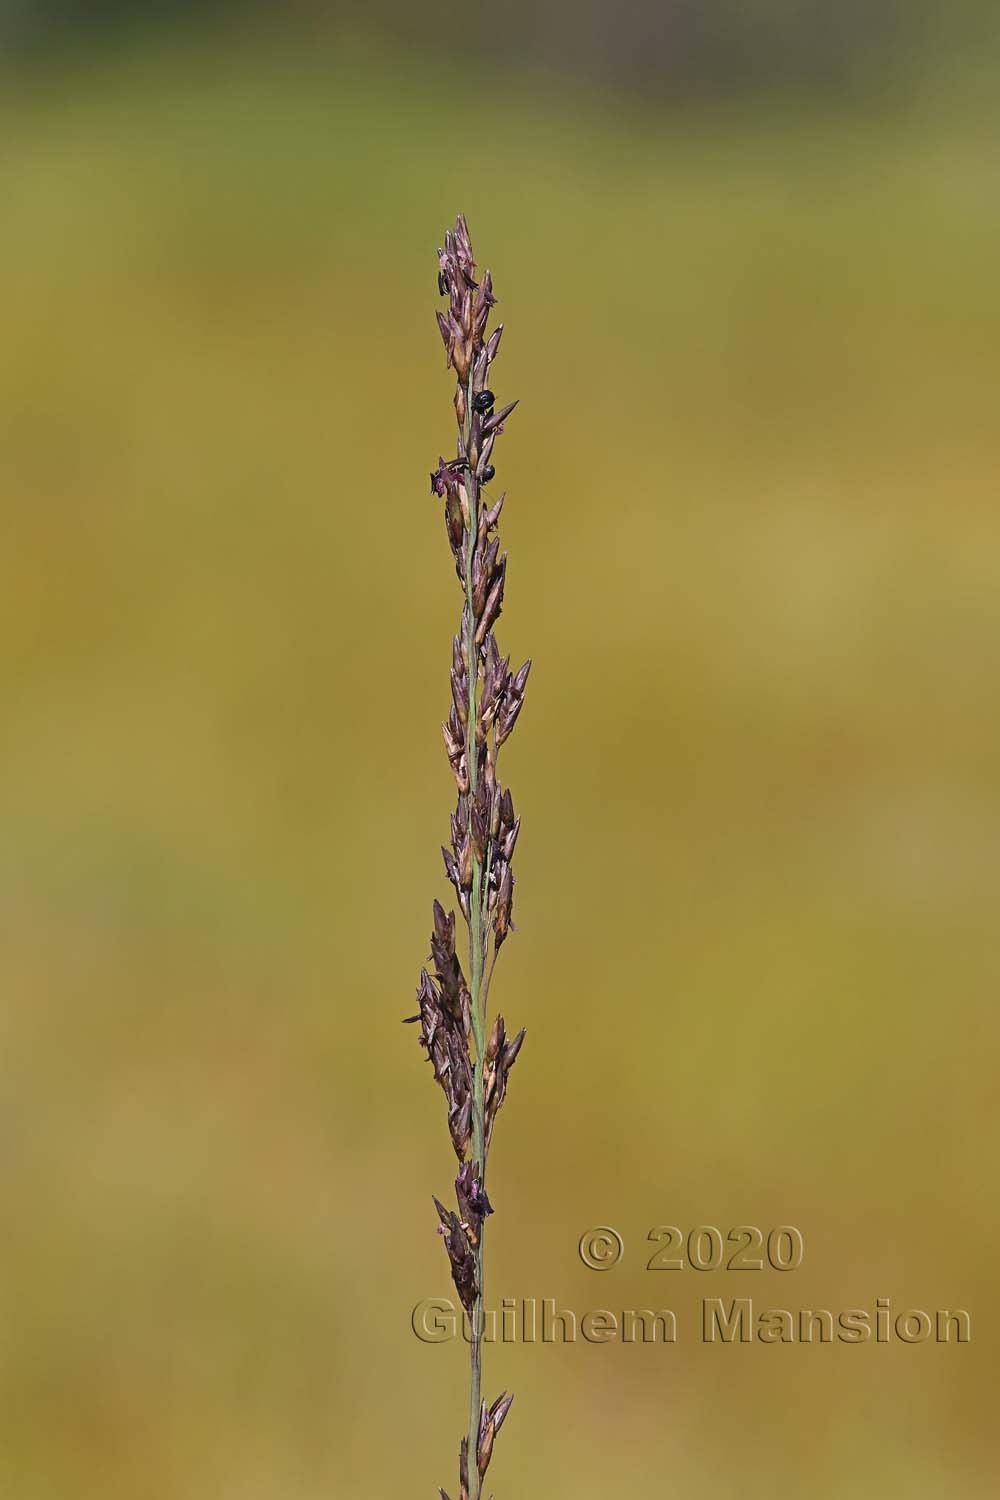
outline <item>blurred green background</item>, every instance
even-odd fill
[[[496,390],[523,400],[499,452],[510,568],[501,644],[536,668],[506,769],[522,816],[517,921],[492,993],[528,1037],[497,1132],[489,1258],[492,1296],[551,1296],[573,1309],[673,1306],[681,1327],[675,1347],[507,1347],[489,1354],[487,1386],[518,1392],[489,1477],[500,1499],[661,1492],[721,1497],[995,1494],[997,893],[1000,876],[1000,590],[996,27],[986,6],[642,5],[621,17],[594,6],[404,12],[372,7],[203,8],[6,4],[0,118],[3,283],[0,844],[4,1311],[0,1324],[0,1494],[15,1500],[311,1500],[320,1496],[453,1493],[465,1398],[465,1349],[420,1345],[409,1329],[413,1303],[451,1290],[429,1198],[454,1175],[441,1101],[400,1018],[411,1010],[453,793],[439,737],[458,591],[427,471],[452,441],[451,393],[434,327],[436,245],[460,207],[495,275],[507,330]],[[697,1336],[700,1297],[751,1295],[760,1306],[968,1308],[971,1345],[705,1348]],[[647,1231],[662,1224],[799,1225],[806,1261],[794,1274],[647,1273]],[[620,1229],[625,1260],[603,1276],[582,1267],[575,1244],[596,1223]]]

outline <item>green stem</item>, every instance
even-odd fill
[[[485,966],[485,957],[489,948],[489,916],[488,901],[492,864],[492,838],[487,845],[485,868],[482,880],[482,912],[481,935],[483,961]],[[482,1008],[484,1019],[487,1012],[487,1000],[490,981],[498,952],[495,950],[488,974],[485,979],[482,996]],[[493,772],[496,779],[499,759],[499,747],[494,744],[493,757]]]
[[[483,895],[482,870],[479,859],[473,855],[470,900],[470,1004],[475,1052],[472,1110],[472,1156],[475,1175],[481,1185],[485,1183],[486,1159],[484,1093],[485,1023],[482,1005],[483,957],[482,912]],[[478,776],[478,752],[476,742],[478,670],[478,649],[475,642],[476,623],[473,608],[473,560],[478,534],[479,512],[478,484],[471,468],[468,472],[469,522],[465,562],[467,617],[466,663],[469,687],[468,717],[466,729],[466,757],[469,782],[470,838],[472,809],[476,796]],[[468,1460],[470,1500],[479,1500],[481,1489],[477,1460],[482,1386],[482,1339],[484,1319],[484,1225],[480,1226],[476,1251],[478,1290],[471,1315]],[[469,426],[471,432],[472,383],[470,375],[467,395]]]

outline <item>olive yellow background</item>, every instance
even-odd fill
[[[452,442],[451,387],[435,329],[435,247],[459,208],[495,277],[507,330],[495,390],[522,403],[497,449],[509,570],[501,645],[536,665],[505,769],[521,816],[516,921],[492,994],[527,1037],[495,1136],[488,1263],[492,1297],[553,1297],[572,1310],[673,1307],[680,1327],[675,1346],[506,1346],[487,1354],[487,1389],[518,1394],[488,1477],[497,1498],[644,1494],[982,1499],[995,1493],[997,898],[1000,879],[1000,530],[998,117],[980,66],[935,62],[855,92],[669,99],[587,88],[550,70],[458,70],[456,55],[343,37],[287,47],[227,30],[173,33],[10,68],[0,104],[2,335],[0,423],[2,743],[0,1494],[15,1500],[287,1500],[457,1492],[456,1452],[465,1417],[465,1347],[422,1345],[409,1328],[413,1304],[451,1291],[429,1194],[447,1195],[454,1169],[441,1100],[408,1029],[454,793],[439,736],[459,594],[428,472]],[[702,1296],[751,1296],[760,1307],[967,1308],[971,1344],[705,1347],[697,1321]],[[649,1229],[660,1225],[798,1225],[805,1262],[793,1273],[647,1272]],[[575,1247],[594,1224],[618,1228],[626,1254],[603,1275],[582,1266]]]

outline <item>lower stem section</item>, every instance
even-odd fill
[[[472,1130],[472,1158],[475,1177],[481,1189],[485,1186],[486,1152],[484,1094],[485,1056],[485,1029],[481,1012],[482,966],[481,921],[481,873],[478,861],[474,861],[470,924],[472,947],[471,1006],[476,1054],[473,1077]],[[468,1466],[469,1500],[479,1500],[478,1443],[482,1394],[482,1339],[484,1323],[484,1241],[485,1224],[484,1220],[480,1224],[476,1249],[476,1294],[470,1320],[470,1394],[468,1440]]]

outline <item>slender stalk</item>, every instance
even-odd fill
[[[493,957],[485,976],[482,993],[482,1004],[485,1011],[486,1005],[487,1007],[489,991],[494,971],[496,966],[497,952],[494,951]]]
[[[485,1057],[485,1020],[481,995],[483,960],[482,905],[482,874],[478,857],[473,852],[469,928],[470,952],[470,1007],[475,1051],[472,1100],[472,1163],[481,1188],[485,1189],[486,1159],[484,1081]],[[469,794],[469,840],[473,842],[472,813],[477,790],[477,755],[475,751],[475,728],[477,721],[478,668],[474,637],[473,560],[479,522],[478,486],[471,478],[468,487],[470,519],[465,556],[467,627],[466,651],[469,689],[467,743],[473,743],[473,753],[468,758]],[[484,1322],[484,1220],[474,1247],[477,1291],[470,1316],[470,1392],[467,1454],[477,1454],[481,1412],[482,1366],[482,1337]],[[469,1500],[480,1500],[480,1476],[473,1456],[469,1465]],[[471,374],[468,385],[468,403],[471,427],[472,385]],[[469,431],[464,436],[468,452]]]
[[[455,949],[455,916],[435,901],[431,953],[433,973],[424,968],[417,994],[422,1043],[447,1101],[449,1133],[460,1164],[455,1184],[458,1212],[434,1199],[456,1289],[471,1323],[468,1427],[460,1449],[460,1500],[479,1500],[496,1438],[514,1398],[503,1392],[488,1408],[482,1398],[486,1218],[494,1212],[486,1191],[487,1157],[497,1114],[505,1099],[508,1076],[524,1040],[524,1030],[508,1040],[502,1015],[488,1028],[486,1005],[499,950],[510,930],[513,893],[512,859],[519,828],[510,794],[497,781],[498,750],[512,731],[522,706],[531,661],[512,675],[492,632],[503,605],[507,558],[500,555],[497,526],[504,497],[487,510],[482,488],[493,479],[492,450],[516,402],[496,411],[488,377],[500,343],[502,325],[485,335],[494,298],[489,270],[477,281],[467,225],[460,215],[439,253],[438,290],[448,298],[448,313],[437,315],[450,366],[456,370],[457,455],[431,474],[431,492],[444,499],[446,528],[464,598],[463,623],[452,644],[452,708],[442,731],[459,798],[451,823],[451,848],[443,850],[445,868],[469,930],[468,982]]]

